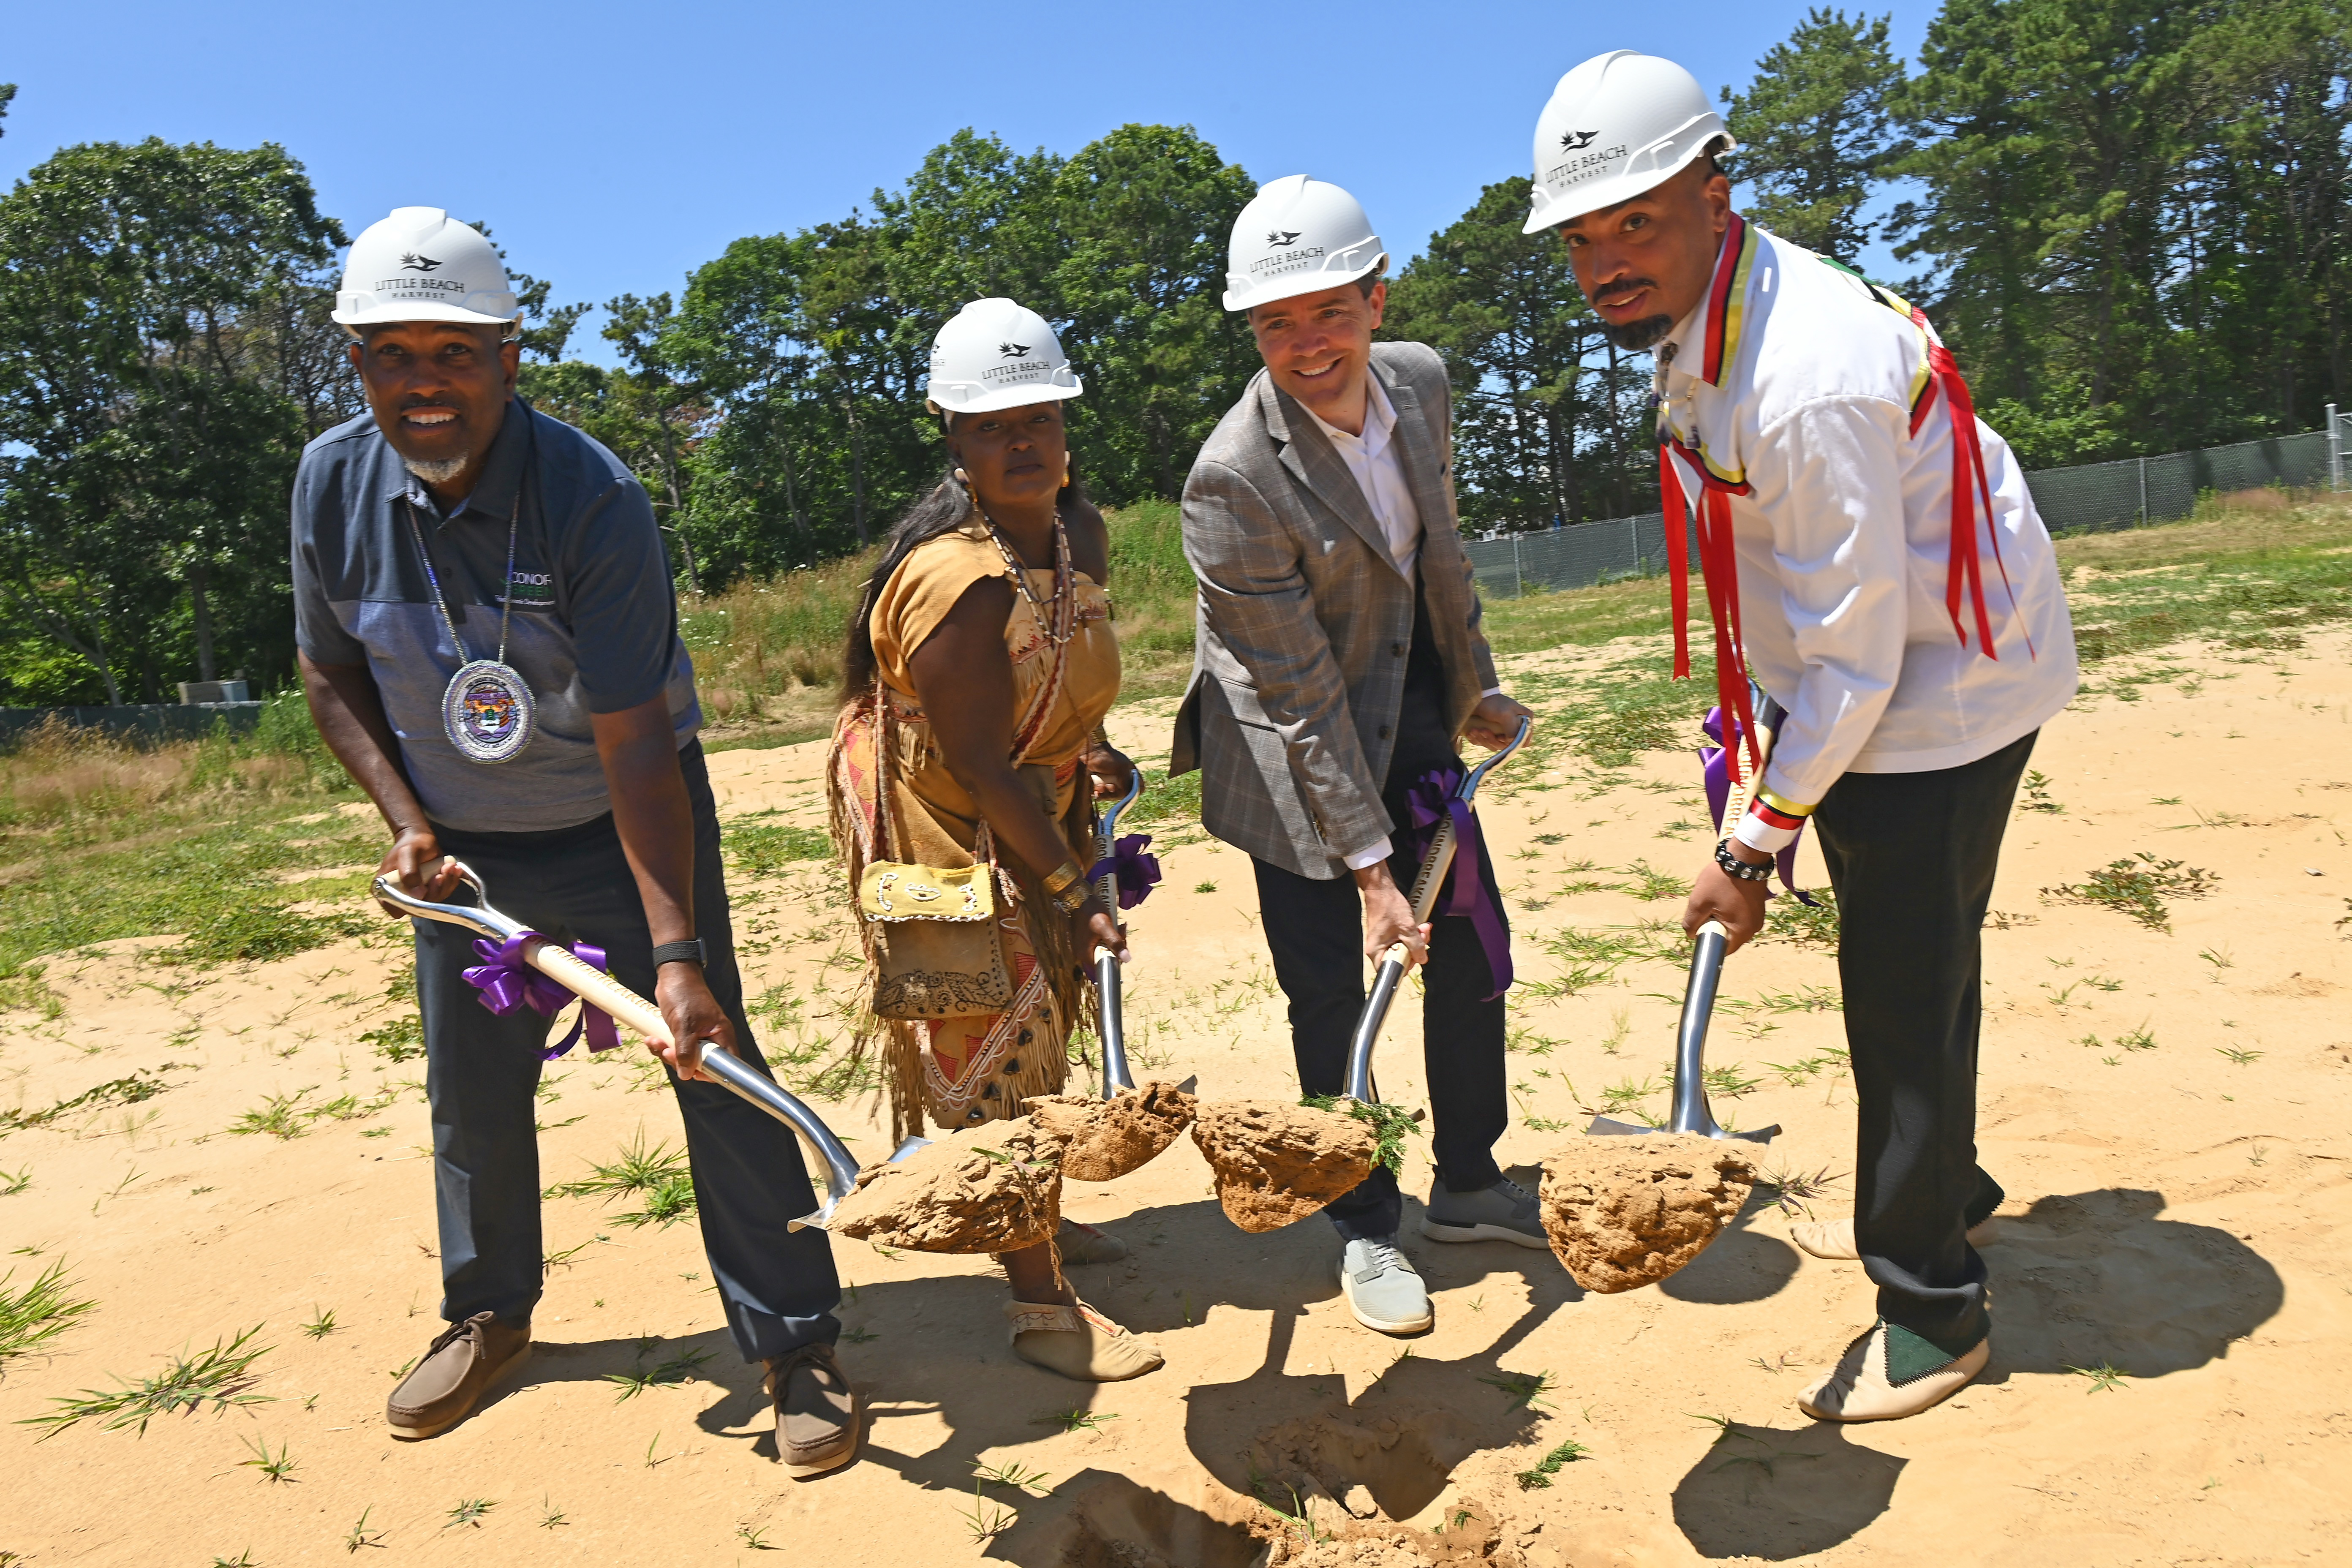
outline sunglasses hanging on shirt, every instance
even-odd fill
[[[498,658],[472,659],[453,619],[429,556],[413,498],[406,503],[412,532],[434,599],[461,664],[446,689],[442,707],[445,731],[454,747],[470,761],[493,764],[512,759],[527,746],[534,731],[535,700],[522,674],[505,662],[511,616],[515,557],[521,488],[519,482],[509,522],[509,537]]]

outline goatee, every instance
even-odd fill
[[[424,460],[404,457],[402,460],[406,470],[429,485],[446,485],[461,476],[470,463],[470,458],[462,457],[435,461]]]
[[[1603,324],[1604,334],[1614,346],[1622,351],[1642,352],[1653,349],[1669,336],[1675,324],[1671,316],[1661,314],[1620,324]]]

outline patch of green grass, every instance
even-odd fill
[[[627,1373],[605,1374],[604,1380],[620,1389],[614,1403],[625,1402],[651,1387],[674,1385],[690,1379],[714,1354],[709,1351],[685,1351],[648,1370]]]
[[[16,977],[0,981],[0,1011],[36,1011],[43,1023],[53,1022],[64,1015],[64,999],[47,984],[44,977],[47,966],[39,963],[27,964]]]
[[[1516,1478],[1522,1491],[1551,1488],[1553,1476],[1567,1464],[1591,1457],[1591,1449],[1572,1439],[1563,1442],[1552,1449],[1534,1468],[1516,1473]]]
[[[829,836],[822,829],[760,820],[777,814],[771,812],[729,821],[722,828],[722,851],[738,870],[753,877],[773,875],[794,863],[832,858],[833,847]]]
[[[314,1315],[312,1320],[301,1325],[301,1331],[306,1336],[315,1339],[323,1339],[339,1329],[335,1312],[332,1309],[321,1310],[314,1305]]]
[[[1068,1409],[1049,1412],[1034,1418],[1032,1424],[1056,1427],[1066,1433],[1099,1430],[1105,1423],[1119,1418],[1117,1413],[1096,1412],[1075,1406]]]
[[[2103,1361],[2097,1367],[2093,1368],[2067,1365],[2064,1370],[2072,1373],[2084,1376],[2090,1381],[2086,1393],[2094,1393],[2123,1390],[2129,1374]]]
[[[165,961],[207,966],[232,962],[265,962],[293,955],[370,931],[375,922],[356,913],[305,914],[268,897],[230,898],[220,910],[199,920],[179,948],[157,954]]]
[[[443,1530],[464,1526],[480,1529],[482,1521],[499,1505],[496,1500],[474,1498],[465,1500],[448,1511]]]
[[[76,1111],[89,1111],[136,1105],[173,1087],[162,1079],[162,1073],[187,1064],[166,1063],[158,1068],[137,1068],[131,1076],[110,1080],[37,1111],[26,1112],[0,1110],[0,1131],[42,1126]]]
[[[26,1418],[20,1423],[43,1428],[43,1442],[84,1420],[96,1420],[105,1431],[133,1426],[143,1435],[149,1422],[157,1415],[195,1412],[209,1404],[216,1415],[231,1407],[271,1402],[271,1397],[249,1392],[259,1376],[251,1368],[272,1346],[250,1344],[263,1325],[257,1326],[194,1355],[176,1353],[160,1373],[109,1391],[84,1389],[79,1395],[52,1401],[59,1408],[48,1415]]]
[[[1815,902],[1810,906],[1790,894],[1777,895],[1768,902],[1765,930],[1761,934],[1764,939],[1786,941],[1800,946],[1833,948],[1837,942],[1841,919],[1833,891],[1826,887],[1807,890]]]
[[[2063,814],[2066,808],[2051,796],[2049,776],[2037,770],[2030,770],[2023,779],[2023,797],[2018,805],[2020,810],[2053,814]]]
[[[2170,932],[2167,898],[2191,899],[2205,896],[2219,879],[2217,875],[2178,859],[2161,860],[2145,850],[2090,872],[2086,882],[2042,889],[2043,899],[2104,906],[2129,915],[2148,929]]]
[[[688,1172],[685,1152],[673,1150],[664,1142],[647,1150],[642,1127],[612,1164],[593,1164],[591,1176],[551,1186],[542,1194],[547,1197],[598,1195],[610,1199],[646,1191]]]
[[[1169,777],[1163,771],[1152,776],[1132,807],[1120,816],[1121,826],[1180,826],[1199,821],[1202,809],[1202,773],[1198,768],[1180,777]]]
[[[281,1441],[278,1453],[272,1456],[266,1439],[248,1436],[245,1444],[254,1457],[237,1462],[240,1468],[255,1468],[261,1479],[269,1483],[290,1483],[293,1479],[293,1471],[299,1468],[299,1462],[290,1458],[290,1443]]]
[[[268,1134],[285,1141],[305,1134],[309,1123],[319,1112],[303,1105],[303,1098],[310,1091],[308,1088],[286,1094],[266,1097],[262,1106],[243,1111],[226,1131],[236,1135]]]
[[[1371,1127],[1376,1140],[1374,1165],[1387,1169],[1394,1174],[1401,1174],[1405,1137],[1421,1134],[1417,1118],[1399,1106],[1349,1100],[1344,1108],[1347,1115]],[[1339,1096],[1309,1096],[1299,1101],[1302,1105],[1327,1111],[1341,1110]]]
[[[374,1054],[389,1062],[398,1064],[425,1055],[420,1015],[405,1013],[394,1016],[377,1027],[361,1034],[358,1040],[371,1046]]]
[[[31,1352],[66,1331],[75,1321],[96,1309],[95,1300],[74,1299],[71,1294],[75,1282],[66,1279],[64,1260],[60,1258],[20,1289],[8,1289],[15,1271],[0,1277],[0,1366],[10,1358]]]
[[[1672,873],[1660,871],[1649,867],[1645,860],[1636,860],[1621,873],[1634,879],[1623,889],[1643,900],[1653,900],[1685,898],[1691,886],[1687,879]]]
[[[636,1227],[651,1225],[664,1229],[697,1213],[697,1199],[690,1173],[681,1173],[665,1177],[645,1190],[643,1209],[619,1212],[612,1216],[613,1223]]]

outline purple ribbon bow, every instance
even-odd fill
[[[1724,815],[1727,807],[1730,781],[1724,743],[1724,722],[1720,707],[1710,709],[1702,725],[1712,744],[1698,751],[1712,819],[1718,834],[1725,831]],[[1817,900],[1794,883],[1796,846],[1803,832],[1801,826],[1797,836],[1776,855],[1776,867],[1784,887],[1808,907],[1818,907]]]
[[[1162,878],[1158,858],[1143,851],[1151,841],[1150,835],[1137,834],[1116,839],[1111,855],[1098,861],[1087,872],[1087,881],[1097,881],[1108,873],[1115,875],[1118,909],[1123,911],[1140,904]]]
[[[1425,855],[1438,822],[1450,817],[1454,825],[1455,852],[1432,914],[1469,917],[1481,942],[1496,988],[1486,999],[1498,996],[1512,984],[1514,970],[1497,895],[1486,889],[1480,870],[1482,834],[1469,803],[1455,797],[1463,774],[1451,769],[1432,771],[1407,792],[1413,852],[1416,862]]]
[[[577,997],[572,990],[528,964],[523,956],[525,945],[535,940],[565,946],[528,930],[501,943],[488,939],[478,939],[473,945],[483,964],[464,970],[463,979],[480,992],[478,1001],[494,1014],[504,1016],[525,1005],[550,1019]],[[552,1060],[569,1052],[585,1031],[592,1053],[616,1047],[621,1044],[614,1018],[596,1005],[585,1002],[571,1031],[557,1044],[541,1051],[542,1060]],[[582,941],[563,948],[602,973],[607,971],[606,952],[600,948]]]

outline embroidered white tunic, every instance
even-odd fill
[[[1757,849],[1779,849],[1842,773],[1919,772],[1956,767],[1986,756],[2036,729],[2070,701],[2079,683],[2072,628],[2051,542],[2007,443],[1977,421],[1991,500],[1990,534],[1980,506],[1974,516],[1996,658],[1961,642],[1945,602],[1955,473],[1949,401],[1937,395],[1915,435],[1914,404],[1933,395],[1926,332],[1853,273],[1747,223],[1719,261],[1717,285],[1658,350],[1664,431],[1719,482],[1749,487],[1727,497],[1738,569],[1741,628],[1755,680],[1788,711],[1758,801],[1784,825],[1750,814],[1738,835]],[[1694,499],[1701,488],[1685,456],[1682,482]]]

